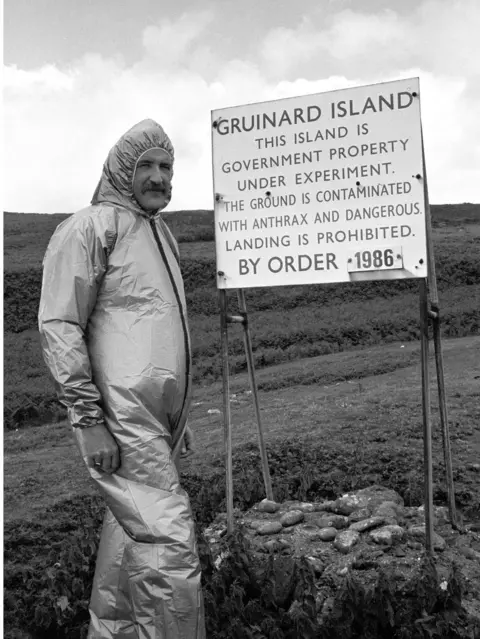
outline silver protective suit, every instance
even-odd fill
[[[89,639],[201,639],[205,637],[201,575],[189,498],[181,487],[173,454],[183,437],[191,396],[191,351],[186,315],[186,305],[177,244],[159,214],[150,214],[140,208],[133,195],[133,177],[139,157],[151,148],[163,148],[173,157],[173,147],[160,125],[148,119],[129,130],[110,151],[90,206],[61,223],[52,237],[45,256],[39,322],[43,355],[56,383],[59,398],[68,410],[69,420],[74,429],[105,423],[120,448],[121,467],[112,476],[90,467],[89,472],[106,501],[107,509],[101,536],[90,605]]]

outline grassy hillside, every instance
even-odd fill
[[[249,289],[246,295],[252,334],[255,363],[259,369],[284,362],[399,340],[406,342],[418,339],[418,283],[412,280]],[[4,222],[5,243],[4,308],[5,348],[5,422],[8,428],[62,416],[63,412],[57,404],[53,384],[41,357],[37,329],[37,318],[41,281],[41,262],[50,237],[56,227],[66,216],[5,213]],[[480,216],[480,205],[433,206],[433,237],[442,315],[442,330],[445,337],[474,335],[479,333],[480,281],[480,263],[478,259]],[[221,376],[218,298],[215,281],[215,257],[213,237],[213,213],[209,211],[180,211],[166,216],[167,222],[179,241],[193,344],[194,376],[196,383],[210,383]],[[233,326],[230,331],[231,371],[237,373],[246,369],[241,327]],[[229,292],[231,310],[237,309],[235,292]]]
[[[69,214],[23,214],[4,212],[4,267],[7,272],[28,270],[32,268],[40,268],[48,242],[53,232],[60,222],[67,218]],[[164,214],[166,222],[179,242],[183,244],[182,251],[183,256],[191,259],[204,257],[209,258],[213,257],[214,226],[213,211],[207,210],[179,211]],[[470,224],[480,224],[480,204],[461,204],[459,205],[435,205],[431,207],[433,228],[440,228],[448,225],[458,227]],[[196,243],[193,247],[187,244]]]
[[[379,483],[398,491],[408,505],[420,505],[423,500],[422,411],[417,282],[405,281],[247,290],[247,297],[264,430],[275,498],[309,500],[333,498],[345,491]],[[81,462],[73,437],[65,422],[54,424],[65,417],[42,359],[36,328],[42,257],[54,227],[66,216],[5,215],[5,420],[4,463],[5,506],[5,638],[12,639],[36,637],[40,639],[85,637],[88,623],[88,603],[104,506]],[[479,522],[478,460],[480,453],[479,424],[480,274],[479,259],[480,205],[462,205],[458,207],[434,207],[433,234],[443,325],[444,342],[445,378],[453,456],[456,503],[466,522]],[[212,213],[206,211],[173,213],[167,220],[180,243],[193,345],[195,385],[190,423],[196,435],[197,455],[186,462],[181,482],[189,493],[199,534],[225,506],[225,484],[218,306],[215,278]],[[234,453],[233,462],[235,506],[244,509],[265,497],[255,433],[253,401],[249,394],[241,327],[230,327],[232,412]],[[237,576],[248,566],[248,557],[225,576],[215,592],[202,536],[198,537],[206,593],[218,593],[205,600],[210,637],[248,636],[238,618]],[[445,504],[446,494],[434,362],[431,352],[434,503]],[[270,608],[248,594],[243,604],[271,625],[263,638],[309,636],[293,627],[286,635],[274,623],[284,612],[279,607]],[[444,639],[468,639],[475,632],[452,614],[450,629],[439,635]],[[337,604],[351,614],[367,607],[351,592]],[[398,632],[417,637],[418,614],[399,624]],[[425,596],[426,574],[421,573],[412,600]],[[471,571],[468,592],[478,593],[478,572]],[[215,621],[226,601],[232,612],[221,622]],[[343,631],[330,633],[331,639],[345,639]],[[20,428],[44,423],[49,425],[39,428]],[[229,295],[233,310],[236,305],[234,293]]]

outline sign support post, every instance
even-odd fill
[[[453,527],[458,530],[459,526],[456,514],[455,498],[449,428],[444,377],[443,356],[440,327],[440,317],[438,293],[432,236],[431,218],[425,158],[422,133],[422,156],[424,183],[424,197],[426,224],[427,258],[428,262],[428,288],[430,305],[429,316],[432,322],[439,404],[446,479],[447,497],[450,520]]]
[[[223,395],[224,438],[226,461],[226,492],[227,514],[227,530],[230,534],[233,530],[233,479],[232,456],[232,435],[231,422],[230,401],[229,378],[228,340],[227,307],[227,297],[225,288],[219,290],[221,333],[222,361]]]
[[[258,396],[258,390],[255,377],[255,371],[250,333],[247,316],[245,294],[243,289],[239,289],[237,293],[240,312],[243,316],[244,340],[248,371],[251,389],[254,401],[258,439],[262,465],[262,471],[267,499],[273,500],[273,494],[267,454],[263,434]]]
[[[228,367],[228,322],[242,323],[249,378],[255,406],[263,476],[268,499],[273,496],[264,442],[244,292],[247,288],[409,279],[419,279],[419,294],[424,452],[424,477],[426,540],[427,553],[433,553],[433,475],[429,361],[429,320],[432,320],[449,511],[452,525],[457,527],[445,391],[438,300],[420,111],[418,77],[390,82],[212,110],[212,154],[215,207],[215,238],[221,313],[228,531],[233,529],[232,444]],[[238,289],[239,316],[228,315],[226,289]]]
[[[433,481],[432,458],[431,420],[430,399],[429,366],[428,358],[429,354],[428,329],[428,305],[427,282],[425,278],[420,281],[420,312],[421,334],[421,354],[422,388],[423,422],[424,456],[424,487],[425,509],[426,547],[428,553],[432,554],[433,526]]]
[[[266,449],[263,434],[255,373],[251,340],[248,322],[244,290],[237,290],[240,313],[237,317],[228,313],[226,290],[220,288],[219,293],[221,324],[222,352],[223,401],[224,425],[224,441],[226,456],[226,478],[227,530],[230,534],[233,530],[233,475],[232,434],[230,400],[228,344],[228,323],[241,323],[244,330],[244,341],[250,385],[254,401],[257,430],[262,467],[262,471],[267,499],[273,500],[273,493]]]

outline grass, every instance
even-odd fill
[[[372,282],[352,284],[283,287],[247,290],[246,294],[256,367],[260,369],[299,359],[360,348],[391,341],[407,341],[418,339],[418,283],[410,280],[395,282]],[[55,421],[65,414],[57,403],[53,382],[43,362],[36,327],[41,280],[41,259],[54,227],[67,216],[50,216],[5,214],[5,390],[4,417],[7,428],[46,421]],[[477,258],[478,244],[477,225],[468,222],[473,219],[480,221],[480,207],[474,204],[457,207],[434,207],[434,231],[433,235],[444,337],[479,334],[478,308],[480,304],[480,263]],[[218,309],[218,297],[215,285],[214,245],[212,241],[198,241],[214,231],[211,211],[170,213],[167,220],[177,237],[185,239],[180,244],[193,349],[195,383],[210,383],[221,376]],[[231,370],[239,373],[246,368],[241,328],[230,328]],[[229,303],[232,313],[238,309],[235,292],[229,292]],[[457,225],[441,226],[446,220],[455,221]]]
[[[314,439],[347,449],[361,437],[364,445],[396,450],[394,457],[399,459],[405,447],[417,451],[419,464],[421,455],[421,409],[419,347],[418,342],[404,345],[392,344],[356,352],[347,352],[299,361],[292,365],[282,365],[259,371],[257,377],[260,389],[260,403],[267,442],[292,436]],[[5,433],[4,450],[5,522],[13,519],[36,520],[46,507],[81,494],[94,494],[66,422]],[[480,372],[480,338],[449,339],[444,343],[445,376],[453,435],[471,432],[473,438],[466,449],[464,444],[455,444],[454,452],[474,458],[480,455],[480,439],[475,425],[480,418],[478,382],[475,378]],[[222,410],[222,385],[217,382],[208,386],[195,388],[190,423],[196,435],[197,455],[185,467],[185,472],[199,476],[207,474],[220,463],[223,453],[223,422],[221,414],[208,414],[209,409]],[[255,416],[247,375],[239,374],[231,379],[233,432],[234,447],[240,448],[246,443],[256,441]],[[438,415],[434,371],[432,367],[432,407],[435,425],[436,452],[439,456]]]
[[[261,413],[276,498],[325,499],[376,482],[397,490],[408,504],[419,505],[423,500],[422,401],[416,282],[248,290],[247,302],[254,346]],[[46,629],[39,637],[74,636],[48,629],[56,595],[63,585],[77,589],[78,624],[84,622],[103,504],[90,481],[66,421],[55,406],[54,389],[41,358],[35,321],[40,263],[51,232],[63,217],[5,215],[6,315],[12,331],[5,334],[5,403],[10,416],[13,410],[25,428],[4,432],[4,489],[6,620],[8,639],[32,638],[18,627],[25,623]],[[475,464],[480,457],[480,368],[478,239],[480,235],[480,208],[477,204],[452,207],[435,207],[433,224],[444,335],[445,375],[457,504],[468,521],[480,521],[480,489]],[[225,507],[222,400],[217,297],[214,282],[213,223],[211,211],[173,215],[169,222],[180,239],[195,357],[195,387],[190,423],[196,435],[197,454],[183,466],[182,481],[190,495],[199,530]],[[264,496],[258,452],[254,410],[246,370],[241,328],[230,327],[232,413],[235,504],[243,509]],[[430,354],[434,467],[434,496],[436,503],[445,503],[446,496],[434,359]],[[60,556],[69,568],[52,569]],[[229,295],[232,310],[237,306],[233,294]],[[67,582],[57,580],[61,569]]]
[[[423,460],[421,378],[418,343],[380,345],[361,352],[347,352],[294,362],[293,366],[283,364],[258,373],[259,386],[269,388],[273,382],[275,389],[258,391],[274,492],[276,499],[330,499],[344,492],[376,483],[398,490],[408,506],[423,503]],[[49,576],[59,566],[67,587],[77,588],[83,599],[74,599],[79,613],[75,623],[84,623],[94,563],[96,540],[104,507],[91,483],[66,422],[5,433],[4,448],[6,638],[33,637],[17,628],[27,620],[47,628],[51,617],[48,606],[53,606],[58,588]],[[480,411],[478,381],[480,374],[480,337],[469,337],[444,341],[445,371],[457,506],[467,522],[480,521],[480,486],[473,465],[480,457]],[[220,511],[225,510],[224,491],[223,421],[221,415],[207,412],[222,406],[221,384],[217,382],[205,387],[195,387],[190,423],[196,437],[196,455],[182,467],[182,481],[191,498],[199,531]],[[235,506],[247,508],[264,496],[259,460],[253,405],[246,374],[234,375],[231,384]],[[430,356],[433,438],[434,502],[445,503],[446,495],[434,360]],[[37,635],[42,638],[57,636],[52,629]]]

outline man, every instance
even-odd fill
[[[192,437],[186,425],[191,393],[191,355],[184,291],[177,244],[159,213],[170,202],[174,155],[172,144],[160,125],[148,119],[131,128],[111,149],[90,207],[74,214],[57,227],[46,251],[39,316],[39,327],[45,360],[56,382],[59,397],[66,409],[84,460],[107,504],[91,597],[89,639],[201,639],[205,638],[201,577],[193,523],[188,496],[180,486],[176,458],[184,437],[188,453],[192,450]]]

